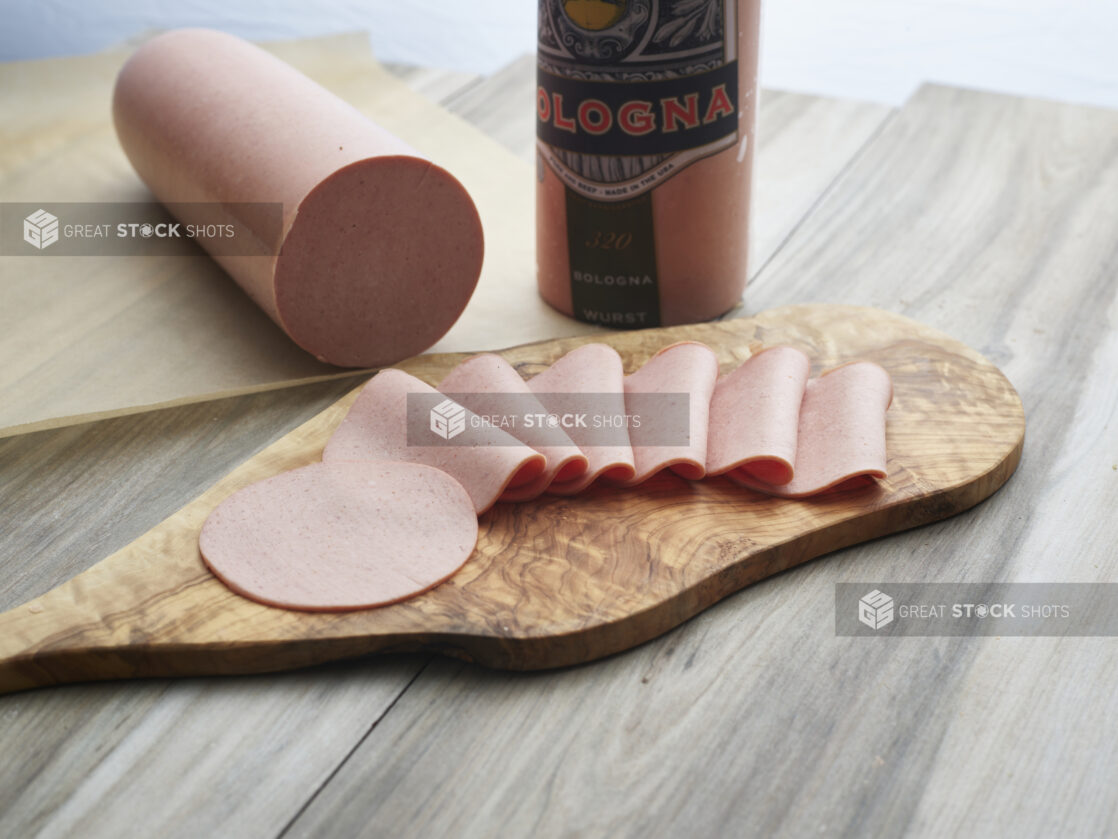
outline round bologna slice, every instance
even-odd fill
[[[161,34],[141,46],[122,68],[114,90],[113,117],[120,144],[140,177],[187,229],[230,229],[233,236],[195,237],[252,299],[300,346],[323,361],[342,366],[381,367],[426,350],[449,330],[466,306],[478,282],[484,251],[482,226],[475,206],[459,180],[342,100],[274,56],[234,36],[210,30],[186,29]]]
[[[266,605],[310,611],[338,611],[385,605],[420,594],[450,577],[465,563],[476,543],[478,527],[473,504],[463,487],[443,471],[424,465],[394,462],[368,463],[317,463],[260,481],[233,494],[212,511],[201,529],[199,544],[205,563],[231,590]]]

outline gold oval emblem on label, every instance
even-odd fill
[[[573,23],[581,28],[592,31],[599,31],[607,29],[616,24],[624,16],[629,0],[565,0],[563,7],[565,14]]]

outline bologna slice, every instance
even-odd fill
[[[264,604],[297,610],[334,611],[365,608],[393,603],[424,592],[450,577],[467,561],[477,541],[478,525],[472,502],[460,484],[440,470],[416,464],[382,463],[319,463],[277,475],[244,488],[220,503],[203,524],[198,543],[206,565],[233,591]]]
[[[634,423],[629,427],[636,472],[625,485],[640,483],[666,467],[688,479],[697,480],[705,476],[710,403],[718,375],[718,360],[710,348],[698,342],[683,342],[664,348],[624,381],[628,414],[641,418],[639,424]]]
[[[717,383],[711,402],[707,460],[707,474],[713,476],[725,474],[748,476],[768,484],[785,484],[792,480],[796,462],[800,413],[810,369],[809,358],[799,349],[781,346],[768,349],[753,356]]]
[[[507,488],[521,486],[535,481],[547,467],[545,457],[498,428],[475,422],[477,415],[442,398],[438,391],[410,374],[391,368],[382,371],[372,378],[361,391],[347,415],[328,441],[323,454],[323,462],[402,461],[423,463],[445,471],[466,488],[479,516],[489,509]],[[448,416],[455,422],[453,435],[444,437],[431,430],[429,413],[445,403],[450,403]],[[409,424],[409,393],[429,397],[412,402],[412,420]]]
[[[483,255],[482,227],[476,208],[463,186],[444,170],[279,59],[236,37],[211,30],[170,31],[144,44],[122,68],[114,90],[113,115],[120,143],[135,169],[154,194],[186,225],[215,222],[216,207],[241,236],[259,241],[266,256],[246,255],[219,239],[199,240],[243,289],[297,344],[323,361],[342,366],[381,367],[426,350],[449,330],[469,301],[479,277]],[[282,225],[272,222],[265,209],[248,204],[282,204]]]
[[[535,480],[505,490],[500,499],[508,501],[525,501],[539,496],[555,481],[568,481],[583,474],[587,467],[587,458],[562,429],[550,429],[538,424],[528,425],[524,415],[542,416],[546,410],[514,368],[500,356],[488,353],[470,357],[445,376],[438,389],[479,416],[512,417],[520,420],[519,425],[505,429],[513,436],[542,454],[546,459],[547,467]]]
[[[889,374],[877,364],[870,362],[851,362],[808,382],[798,422],[798,441],[793,478],[782,484],[766,482],[740,471],[730,473],[730,479],[748,488],[783,497],[800,498],[847,485],[858,485],[871,478],[884,478],[886,474],[886,412],[892,400],[892,384]]]
[[[589,343],[569,352],[547,369],[528,381],[529,387],[548,411],[559,419],[563,428],[588,459],[588,466],[583,474],[570,480],[553,482],[547,491],[560,495],[572,495],[583,490],[600,477],[618,481],[630,480],[635,473],[633,453],[626,428],[613,424],[625,416],[624,373],[620,356],[612,347],[601,343]],[[585,422],[579,425],[580,415]]]

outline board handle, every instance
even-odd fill
[[[75,619],[74,613],[52,607],[51,593],[40,597],[0,614],[0,694],[11,693],[59,683],[81,680],[92,677],[82,671],[81,661],[90,651],[90,643],[82,638],[88,635],[88,621]]]
[[[139,637],[130,619],[143,609],[128,596],[127,590],[118,590],[110,601],[103,590],[94,597],[88,571],[39,597],[0,614],[0,694],[10,693],[64,683],[163,675],[158,670],[156,650],[168,645]],[[100,610],[108,601],[116,604],[106,612]]]
[[[180,632],[164,635],[146,634],[134,619],[143,607],[129,609],[126,604],[106,615],[95,614],[87,601],[83,611],[74,596],[78,577],[38,598],[0,614],[0,695],[61,684],[122,679],[233,675],[282,671],[377,653],[436,652],[470,661],[475,660],[472,649],[451,635],[424,633],[357,634],[346,637],[314,637],[231,641],[191,638]]]

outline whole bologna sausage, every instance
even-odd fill
[[[171,31],[144,44],[121,69],[114,92],[113,115],[120,142],[136,171],[160,201],[207,203],[209,208],[170,206],[184,224],[213,222],[215,209],[240,232],[260,239],[267,256],[236,254],[200,240],[227,272],[295,342],[321,360],[343,366],[383,366],[425,350],[447,332],[464,309],[477,283],[483,256],[483,234],[477,211],[465,189],[453,176],[283,62],[245,41],[220,32],[196,29]],[[282,230],[267,231],[263,213],[247,202],[282,203]]]

